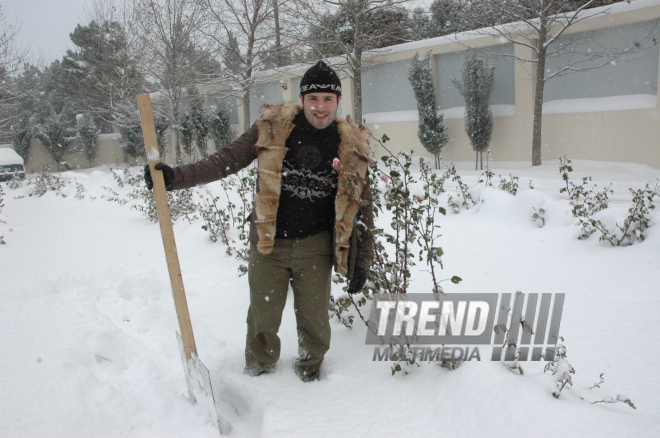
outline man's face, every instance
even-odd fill
[[[342,96],[338,96],[333,93],[317,92],[319,93],[309,93],[304,96],[300,95],[300,98],[303,103],[304,114],[311,125],[317,129],[323,129],[327,127],[335,120],[339,102]]]

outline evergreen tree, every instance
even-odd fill
[[[473,148],[477,154],[477,160],[481,156],[481,167],[483,170],[483,151],[488,149],[492,135],[493,127],[493,118],[489,103],[494,83],[494,66],[487,67],[485,60],[480,57],[475,50],[470,50],[462,67],[462,83],[455,78],[451,80],[465,99],[466,107],[465,129]]]
[[[456,0],[434,0],[430,7],[431,17],[431,32],[434,37],[448,35],[466,30],[471,27],[466,21],[462,12],[466,7],[470,7],[466,3],[462,3]]]
[[[25,163],[29,161],[32,133],[30,122],[30,118],[37,113],[40,106],[40,91],[42,76],[41,70],[37,67],[33,65],[25,64],[19,75],[8,79],[12,84],[4,90],[10,90],[11,96],[11,104],[2,108],[3,129],[3,133],[8,132],[10,140],[13,145],[16,152],[24,159]]]
[[[120,148],[128,155],[134,159],[146,156],[143,144],[143,138],[140,122],[133,124],[129,124],[119,125],[119,130],[122,137],[120,143]]]
[[[70,35],[71,40],[77,47],[75,51],[68,50],[61,63],[63,70],[57,83],[59,93],[65,95],[75,111],[92,115],[95,123],[105,131],[110,131],[113,118],[112,114],[119,103],[133,99],[136,94],[144,89],[145,81],[138,68],[138,61],[132,58],[129,51],[124,30],[119,23],[106,21],[102,23],[91,21],[87,26],[78,25]]]
[[[96,125],[93,118],[88,114],[84,114],[82,118],[82,122],[78,129],[77,135],[77,139],[80,145],[81,150],[84,152],[91,166],[92,165],[98,151],[98,145],[97,138],[101,131]]]
[[[32,133],[29,122],[29,118],[27,116],[23,116],[14,123],[11,127],[11,140],[13,145],[13,149],[24,159],[25,165],[29,161],[31,145]]]
[[[181,116],[179,124],[174,126],[180,137],[182,151],[190,157],[193,152],[193,148],[195,128],[194,123],[190,111],[185,111]]]
[[[208,157],[208,146],[207,139],[209,132],[209,120],[207,120],[203,107],[203,99],[199,94],[197,90],[193,89],[190,93],[191,99],[190,118],[195,144],[203,157]]]
[[[71,148],[75,139],[76,130],[72,125],[72,116],[68,106],[65,106],[59,111],[51,107],[48,114],[37,116],[31,121],[32,129],[32,136],[40,141],[41,143],[50,153],[57,165],[57,170],[60,171],[60,165],[64,164],[63,159],[64,155],[71,152]]]
[[[212,106],[206,110],[206,117],[208,123],[210,134],[214,142],[216,151],[218,151],[228,146],[231,141],[231,130],[229,116],[225,110]]]
[[[409,37],[411,40],[416,41],[432,38],[436,36],[433,31],[433,25],[430,14],[425,9],[418,7],[413,10],[412,14],[408,17]]]
[[[140,115],[136,105],[131,103],[122,105],[118,107],[114,115],[114,123],[117,127],[122,137],[120,143],[120,147],[126,154],[135,159],[146,156],[142,129]],[[167,146],[164,135],[169,126],[166,118],[158,113],[156,105],[154,107],[154,122],[156,131],[160,157],[164,160],[167,150]]]
[[[422,59],[417,53],[413,59],[409,73],[409,80],[411,84],[416,98],[419,117],[419,123],[418,138],[427,151],[434,155],[436,169],[440,167],[440,153],[443,146],[448,142],[449,138],[446,132],[447,128],[443,122],[443,115],[437,113],[437,105],[435,95],[435,88],[433,81],[430,64],[430,52]]]

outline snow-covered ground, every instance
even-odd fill
[[[519,176],[520,190],[517,196],[478,184],[472,163],[457,163],[462,177],[480,200],[476,207],[440,218],[445,279],[457,274],[464,280],[458,285],[445,283],[445,292],[566,293],[560,336],[564,336],[568,360],[575,369],[574,385],[553,398],[554,376],[543,372],[544,362],[523,362],[524,375],[516,375],[500,363],[487,360],[467,362],[454,371],[424,363],[409,374],[390,375],[391,362],[372,362],[373,347],[365,345],[366,328],[358,318],[351,331],[333,319],[333,339],[320,382],[301,383],[291,366],[297,352],[295,322],[290,298],[281,328],[282,358],[275,373],[254,378],[242,374],[246,314],[249,302],[247,277],[236,274],[240,262],[226,254],[222,243],[212,243],[198,222],[176,221],[175,233],[200,360],[209,368],[221,416],[232,425],[232,436],[240,437],[549,436],[660,436],[660,296],[660,213],[653,213],[646,241],[627,247],[614,247],[596,237],[581,241],[561,180],[556,159],[536,168],[520,163],[493,163],[494,174]],[[175,337],[177,321],[158,227],[129,206],[107,201],[107,186],[125,195],[131,187],[119,188],[106,167],[64,173],[72,182],[62,190],[66,198],[50,191],[41,197],[25,196],[31,187],[11,189],[3,183],[5,205],[0,213],[0,234],[7,243],[0,248],[0,437],[212,437],[218,434],[202,411],[187,401],[187,389]],[[631,200],[628,189],[656,183],[660,171],[638,164],[574,161],[573,181],[589,174],[601,188],[612,182],[611,208],[600,216],[603,221],[622,221]],[[628,396],[636,406],[592,402],[619,395]],[[429,292],[421,271],[413,277],[413,291]],[[533,208],[545,210],[545,227],[532,220]],[[74,180],[86,187],[82,199],[77,198]],[[602,372],[606,383],[591,390]],[[335,284],[334,296],[343,293]]]

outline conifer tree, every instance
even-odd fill
[[[485,60],[480,57],[475,50],[470,50],[462,67],[462,83],[453,77],[452,81],[466,101],[465,118],[465,128],[473,148],[477,154],[477,160],[481,157],[481,167],[483,170],[483,151],[488,149],[492,137],[493,125],[493,118],[489,103],[494,83],[494,66],[487,67]]]
[[[192,119],[190,111],[185,111],[181,116],[180,123],[174,127],[178,131],[180,138],[182,151],[190,157],[193,153],[194,131],[194,123]]]
[[[145,152],[142,128],[139,112],[135,104],[126,104],[120,106],[114,114],[114,123],[122,137],[120,141],[120,148],[128,155],[133,158],[142,157],[146,156]],[[164,161],[167,150],[167,144],[164,137],[165,132],[169,126],[167,119],[156,111],[154,111],[154,122],[156,131],[160,157]]]
[[[193,89],[191,93],[191,106],[189,111],[190,121],[190,125],[193,135],[195,144],[203,157],[208,157],[208,146],[207,139],[209,132],[209,120],[205,117],[205,113],[203,107],[203,99],[197,90]]]
[[[228,146],[231,141],[231,130],[229,116],[227,112],[214,106],[212,106],[206,110],[206,120],[207,118],[210,133],[215,145],[215,150],[218,151]]]
[[[443,146],[448,142],[449,138],[446,132],[447,128],[443,122],[443,115],[437,113],[437,104],[435,98],[435,88],[433,81],[430,65],[430,51],[423,59],[417,53],[414,57],[409,71],[409,80],[412,86],[417,102],[419,118],[419,123],[418,138],[427,151],[434,155],[436,169],[440,167],[440,153]]]
[[[13,148],[24,160],[25,164],[27,164],[29,159],[31,146],[32,132],[29,122],[29,117],[24,116],[11,125],[11,137]]]
[[[60,111],[56,111],[51,107],[49,113],[44,116],[41,116],[32,122],[32,136],[40,141],[49,152],[56,163],[58,172],[60,170],[60,164],[63,164],[63,158],[66,153],[71,152],[71,147],[75,139],[75,129],[72,125],[72,118],[68,107],[64,106]]]
[[[98,145],[97,138],[101,131],[96,125],[92,116],[88,114],[84,114],[82,118],[82,122],[78,129],[77,136],[77,140],[79,141],[81,150],[84,152],[91,166],[92,165],[98,151]]]

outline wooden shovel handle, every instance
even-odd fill
[[[148,163],[153,181],[153,191],[155,198],[156,206],[171,284],[180,329],[187,361],[191,360],[191,352],[197,353],[180,267],[166,191],[162,171],[158,171],[154,167],[160,160],[157,138],[149,94],[141,94],[137,97]]]

